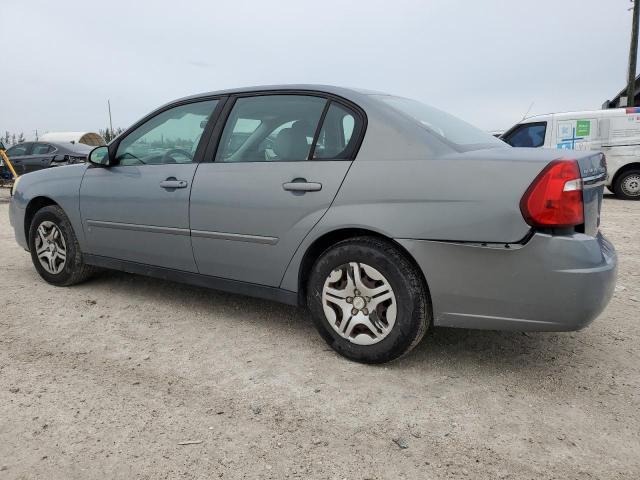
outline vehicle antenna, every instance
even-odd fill
[[[535,102],[533,101],[532,101],[527,110],[523,116],[521,120],[521,121],[526,119],[527,116],[531,110]]]
[[[112,118],[110,104],[110,99],[108,99],[108,107],[109,121],[110,137],[113,137],[113,133]]]

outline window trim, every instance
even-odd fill
[[[319,97],[326,100],[322,115],[319,121],[309,154],[305,161],[323,162],[328,161],[353,161],[357,156],[366,134],[368,121],[366,113],[360,106],[345,98],[335,94],[318,90],[294,89],[281,89],[277,90],[259,90],[229,94],[224,106],[218,117],[202,159],[202,163],[226,163],[221,161],[216,161],[216,157],[223,132],[236,101],[240,98],[246,98],[262,96],[272,96],[293,95]],[[344,158],[312,158],[316,143],[327,111],[332,102],[342,105],[354,113],[357,128],[360,121],[360,127],[357,138],[351,152]],[[270,163],[262,161],[255,161],[251,162],[236,162],[249,164],[258,163]]]
[[[525,147],[514,147],[507,141],[509,137],[516,133],[519,129],[527,127],[540,126],[545,126],[545,132],[542,145],[539,147],[528,147],[531,148],[539,148],[544,147],[546,140],[546,135],[548,127],[548,121],[540,121],[538,122],[529,122],[519,123],[515,125],[510,129],[502,135],[499,138],[513,148],[527,148]]]
[[[117,151],[121,142],[137,129],[157,116],[171,109],[195,103],[217,100],[218,102],[211,115],[204,129],[202,134],[191,164],[196,164],[201,163],[205,153],[205,149],[208,144],[211,133],[218,122],[219,117],[228,99],[228,95],[206,95],[199,97],[193,97],[186,99],[171,102],[151,112],[135,123],[108,144],[109,157],[115,159]],[[144,165],[130,165],[136,167],[147,166],[151,167],[165,165],[163,164],[146,164]],[[117,163],[112,166],[121,166]]]

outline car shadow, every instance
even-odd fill
[[[436,327],[430,329],[424,339],[411,353],[400,359],[383,366],[398,371],[413,369],[428,369],[433,366],[444,367],[450,372],[481,368],[485,374],[492,371],[497,375],[507,370],[514,371],[525,369],[529,371],[539,369],[541,374],[547,374],[551,365],[557,373],[572,364],[581,353],[580,332],[530,333]],[[289,342],[292,348],[301,348],[301,340],[316,333],[306,309],[286,305],[275,302],[116,271],[103,271],[86,284],[92,289],[108,289],[113,293],[127,296],[135,284],[135,300],[147,302],[160,301],[176,308],[183,308],[186,302],[193,311],[209,311],[214,316],[223,316],[233,312],[234,321],[243,322],[242,327],[273,331],[277,329],[283,330],[283,342]],[[211,316],[197,316],[198,321],[211,323]],[[194,321],[186,316],[173,321]],[[318,342],[313,344],[324,346],[318,335]],[[338,353],[330,352],[338,358]]]

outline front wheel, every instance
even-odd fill
[[[84,263],[78,242],[70,222],[62,209],[55,205],[42,208],[36,212],[32,221],[29,232],[29,247],[33,264],[42,278],[49,283],[59,286],[69,286],[86,280],[93,272],[94,268]]]
[[[426,286],[421,274],[399,249],[390,242],[371,237],[360,237],[340,242],[323,253],[312,269],[307,288],[307,302],[312,314],[315,325],[321,335],[333,349],[347,358],[364,363],[384,363],[404,355],[417,345],[426,332],[431,320],[431,307]]]
[[[629,200],[640,200],[640,170],[634,169],[625,172],[619,175],[615,181],[613,187],[614,192],[618,198]]]

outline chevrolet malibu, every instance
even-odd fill
[[[46,282],[65,287],[84,281],[98,268],[115,269],[270,299],[307,307],[321,336],[339,353],[358,362],[377,363],[389,361],[410,351],[433,326],[530,331],[568,331],[585,327],[606,307],[614,289],[617,265],[616,251],[599,230],[606,166],[603,154],[590,152],[511,148],[503,142],[439,110],[407,98],[343,88],[299,85],[230,90],[189,97],[167,104],[143,118],[107,146],[94,148],[87,163],[34,172],[21,177],[15,185],[9,213],[18,243],[30,252],[36,270]]]

